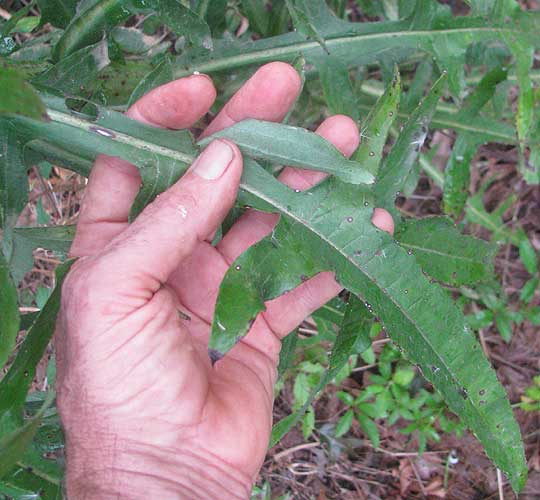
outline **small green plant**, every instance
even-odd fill
[[[533,379],[533,385],[532,385],[526,389],[524,395],[521,396],[520,408],[526,411],[535,411],[540,412],[540,376],[535,376]]]
[[[26,396],[54,329],[62,280],[72,263],[65,258],[73,236],[72,226],[19,227],[19,216],[28,202],[28,168],[36,166],[45,178],[52,164],[88,177],[97,154],[121,157],[139,168],[142,184],[131,211],[131,219],[183,174],[209,138],[197,142],[189,130],[155,129],[132,120],[122,114],[133,102],[160,84],[198,72],[212,74],[223,96],[230,95],[258,64],[275,60],[292,62],[306,85],[286,125],[254,120],[241,122],[212,136],[233,139],[244,153],[244,171],[235,209],[228,222],[249,208],[281,215],[274,233],[243,253],[226,273],[217,302],[209,349],[211,360],[216,363],[247,331],[266,301],[283,294],[320,272],[331,270],[347,292],[348,301],[333,301],[315,315],[322,332],[314,341],[328,340],[333,347],[316,362],[305,357],[294,383],[296,411],[276,424],[271,440],[274,444],[300,420],[307,436],[314,429],[313,399],[326,384],[349,374],[359,356],[367,360],[374,329],[383,327],[400,352],[387,346],[379,357],[377,371],[358,395],[339,393],[347,408],[336,430],[341,435],[357,420],[376,447],[379,441],[376,420],[392,425],[400,420],[409,423],[401,431],[416,434],[421,449],[441,431],[457,431],[462,427],[447,417],[441,399],[475,434],[496,466],[506,473],[516,493],[524,487],[527,471],[521,436],[508,399],[468,323],[480,327],[494,320],[505,340],[510,340],[512,324],[525,318],[538,324],[540,312],[534,301],[539,286],[538,255],[521,231],[510,233],[500,219],[511,199],[489,214],[484,207],[481,192],[469,197],[471,161],[481,143],[493,142],[517,149],[519,173],[526,183],[540,183],[538,72],[532,69],[540,24],[539,12],[524,10],[513,0],[470,0],[468,15],[458,16],[437,0],[356,2],[358,9],[378,21],[360,23],[343,1],[299,0],[265,2],[152,0],[37,0],[14,11],[0,25],[0,219],[3,237],[0,258],[0,366],[9,368],[0,383],[0,495],[9,496],[41,493],[42,498],[58,498],[62,466],[33,452],[45,427],[57,418],[48,398],[36,413],[34,395]],[[530,278],[520,294],[525,306],[515,313],[508,311],[505,297],[478,284],[493,282],[493,258],[499,241],[517,246]],[[325,113],[343,113],[360,122],[363,141],[350,160],[319,136],[305,129]],[[414,192],[422,169],[443,188],[443,216],[416,219],[399,210],[395,201]],[[32,265],[32,252],[39,247],[55,251],[64,263],[57,268],[56,289],[28,297],[17,288]],[[330,177],[306,192],[293,192],[275,178],[284,164],[325,172]],[[424,145],[434,130],[455,131],[455,140],[443,172],[434,168]],[[393,237],[373,226],[370,219],[376,206],[390,210],[397,226]],[[485,226],[493,233],[493,243],[466,236],[454,222],[464,216],[468,222]],[[467,319],[447,291],[448,286],[486,307]],[[280,368],[285,371],[296,350],[308,348],[292,333],[284,343]],[[19,306],[32,303],[40,311],[22,316]],[[437,391],[414,387],[415,380],[425,380]],[[28,330],[20,350],[15,348],[20,329]],[[38,204],[39,224],[51,221]],[[518,89],[515,103],[507,99],[511,85]]]
[[[377,357],[370,348],[362,353],[352,355],[333,380],[333,384],[339,388],[341,384],[351,373],[360,356],[375,372],[371,372],[365,377],[362,390],[353,392],[344,388],[337,391],[336,395],[344,405],[341,416],[337,422],[334,431],[335,437],[340,437],[348,433],[355,420],[364,434],[368,437],[375,448],[380,447],[380,435],[377,424],[387,426],[397,426],[400,432],[413,435],[417,438],[419,452],[423,453],[428,442],[438,442],[440,438],[439,431],[460,435],[464,426],[449,414],[447,407],[440,395],[428,389],[428,384],[414,366],[407,362],[397,348],[386,343]],[[304,405],[324,374],[324,367],[328,362],[326,350],[314,346],[303,351],[303,360],[292,369],[294,376],[293,392],[295,399],[293,409],[297,411]],[[302,429],[306,440],[316,428],[314,410],[311,406],[306,412],[302,420]],[[380,325],[375,323],[370,332],[374,336],[380,333]]]

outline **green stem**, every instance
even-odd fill
[[[440,188],[444,188],[444,179],[443,175],[422,153],[419,157],[419,161],[421,166],[424,171]]]

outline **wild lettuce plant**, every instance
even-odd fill
[[[523,488],[527,472],[521,436],[506,395],[468,323],[444,285],[467,286],[492,278],[495,245],[463,234],[453,222],[477,203],[468,196],[471,160],[480,145],[489,141],[517,147],[520,172],[526,182],[540,183],[539,119],[535,83],[539,76],[532,68],[534,50],[539,46],[540,13],[522,10],[514,0],[469,0],[470,14],[458,17],[436,0],[373,2],[367,13],[380,21],[351,23],[341,7],[334,13],[324,0],[294,0],[263,2],[149,0],[35,0],[41,16],[30,15],[31,4],[0,24],[0,218],[2,226],[2,252],[0,256],[0,367],[11,361],[0,388],[0,494],[17,497],[40,490],[42,498],[57,498],[61,482],[61,465],[44,457],[44,452],[61,446],[58,421],[51,398],[39,393],[26,394],[53,332],[62,280],[72,261],[58,267],[56,288],[38,314],[19,314],[17,287],[32,264],[32,251],[40,246],[66,255],[73,235],[73,227],[18,227],[17,218],[28,202],[27,168],[47,162],[87,176],[98,153],[121,157],[137,166],[143,183],[131,211],[131,219],[182,175],[209,138],[196,143],[189,130],[173,131],[148,127],[121,114],[131,103],[158,85],[199,71],[215,75],[226,88],[261,63],[278,60],[293,63],[306,83],[302,98],[316,102],[297,115],[322,107],[361,120],[362,143],[349,161],[324,139],[301,127],[254,120],[243,121],[212,136],[229,138],[243,150],[245,161],[235,214],[248,207],[281,215],[273,233],[243,253],[231,266],[221,285],[208,349],[215,363],[247,332],[266,301],[284,294],[320,272],[331,271],[348,293],[348,305],[338,319],[340,326],[326,371],[302,408],[276,424],[271,442],[275,443],[301,418],[316,393],[337,375],[352,354],[369,348],[371,323],[378,320],[393,342],[443,397],[446,403],[475,434],[496,466],[506,473],[516,493]],[[444,216],[416,220],[403,215],[395,203],[397,198],[412,194],[423,167],[444,187]],[[443,173],[433,169],[421,147],[434,129],[455,130],[456,140]],[[330,177],[307,191],[296,192],[277,181],[275,174],[283,164],[322,171]],[[394,215],[396,230],[394,237],[372,226],[373,208],[384,207]],[[285,365],[295,344],[294,334],[285,339],[282,357]],[[19,330],[27,330],[26,337],[12,359]],[[514,103],[508,100],[510,86],[519,89]],[[239,24],[242,16],[250,24],[246,32]],[[524,255],[536,275],[531,256]]]

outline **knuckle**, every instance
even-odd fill
[[[157,199],[156,210],[160,211],[164,209],[168,211],[177,211],[181,213],[184,210],[190,211],[197,206],[197,200],[193,193],[172,189],[164,195]]]
[[[173,188],[157,197],[143,212],[139,218],[145,222],[162,219],[165,223],[173,217],[176,221],[177,218],[186,219],[196,210],[198,203],[197,199],[194,194],[189,192],[176,190]]]
[[[311,279],[306,282],[302,285],[301,292],[299,295],[299,299],[304,309],[311,310],[318,301],[319,297],[319,289],[314,281]]]

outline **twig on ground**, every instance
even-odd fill
[[[413,460],[410,459],[408,460],[411,466],[416,479],[419,485],[421,492],[420,490],[423,499],[427,498],[426,497],[426,492],[421,478],[413,461]]]
[[[289,448],[278,453],[274,455],[274,460],[279,460],[284,457],[290,454],[300,450],[303,450],[320,446],[320,441],[316,441],[316,442],[305,443]]]
[[[500,469],[497,468],[497,478],[498,488],[499,500],[504,500],[503,485],[502,475]]]
[[[0,17],[1,17],[6,20],[9,20],[12,16],[9,12],[4,9],[0,7]]]

